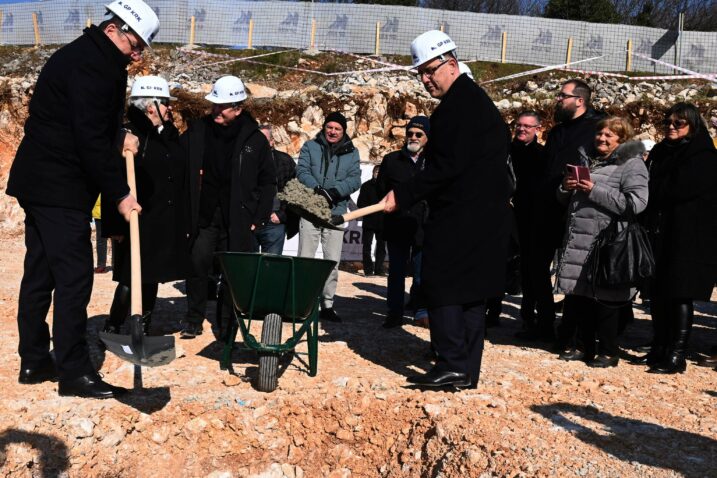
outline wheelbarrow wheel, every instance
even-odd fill
[[[278,382],[278,374],[279,354],[268,352],[259,352],[259,361],[257,387],[258,390],[264,392],[271,392],[277,388]],[[282,319],[280,315],[276,314],[269,314],[264,318],[261,339],[261,343],[268,345],[275,345],[280,344],[281,340],[282,326]]]

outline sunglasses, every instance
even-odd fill
[[[676,120],[669,119],[665,119],[662,123],[665,128],[669,129],[671,125],[674,129],[681,129],[685,127],[689,124],[687,120],[681,119],[674,119]]]
[[[420,139],[421,138],[424,136],[424,133],[420,132],[408,132],[407,135],[408,138],[415,137]]]

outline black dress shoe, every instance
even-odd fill
[[[653,366],[659,363],[664,360],[665,356],[665,351],[664,347],[657,346],[653,346],[647,354],[632,360],[633,363],[639,365],[646,365]]]
[[[180,332],[180,337],[183,339],[192,339],[202,334],[203,330],[203,327],[201,323],[190,322],[186,322],[185,326]]]
[[[465,373],[448,371],[437,371],[434,369],[423,375],[411,376],[407,378],[407,381],[414,384],[429,387],[440,387],[452,385],[453,386],[469,386],[471,382]]]
[[[108,320],[107,320],[104,325],[103,332],[108,333],[115,334],[119,334],[121,333],[121,329],[122,323],[114,323]]]
[[[69,380],[59,380],[58,392],[60,396],[75,396],[85,398],[89,398],[104,399],[117,397],[129,392],[125,388],[113,386],[103,381],[101,377],[97,374],[88,374]]]
[[[606,368],[613,367],[617,366],[620,357],[616,356],[611,357],[606,355],[599,355],[587,363],[588,366],[594,368]]]
[[[570,349],[564,351],[559,354],[558,358],[562,360],[569,361],[579,361],[585,359],[585,353],[577,349]]]
[[[54,362],[50,357],[36,367],[22,367],[19,373],[18,382],[21,384],[38,384],[47,381],[57,381],[58,377],[56,367]]]
[[[388,329],[390,328],[401,327],[404,323],[403,317],[398,315],[391,315],[389,314],[386,318],[382,326],[384,328]]]
[[[338,316],[333,308],[323,308],[319,314],[319,319],[339,323],[343,320]]]
[[[716,367],[717,365],[717,353],[710,356],[706,357],[703,358],[698,361],[698,365],[705,367]]]
[[[657,364],[652,366],[648,371],[649,373],[660,374],[672,374],[683,373],[686,369],[686,362],[684,356],[672,354]]]

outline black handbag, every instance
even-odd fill
[[[605,230],[601,232],[596,241],[589,261],[589,279],[594,288],[598,287],[606,289],[620,289],[640,286],[654,274],[655,268],[654,256],[648,234],[641,224],[636,221],[633,215],[629,214],[627,227],[621,231],[617,231],[618,221],[614,219]]]

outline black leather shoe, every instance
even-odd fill
[[[604,355],[599,355],[587,363],[588,366],[594,368],[606,368],[613,367],[617,366],[619,361],[619,357],[617,356],[612,357]]]
[[[18,382],[21,384],[38,384],[47,381],[57,381],[58,377],[56,367],[54,362],[50,357],[46,361],[35,367],[22,367],[19,373]]]
[[[632,363],[639,365],[646,365],[653,366],[659,363],[664,360],[665,356],[665,351],[664,347],[657,346],[653,346],[648,353],[640,357],[633,359]]]
[[[412,376],[408,377],[407,381],[414,384],[428,387],[459,386],[469,386],[471,382],[465,373],[457,372],[432,370],[427,373],[422,375]]]
[[[103,381],[101,377],[97,374],[88,374],[69,380],[59,380],[58,392],[60,396],[75,396],[85,398],[92,398],[101,399],[114,398],[123,395],[129,391],[125,388],[113,386]]]
[[[320,311],[319,316],[320,319],[332,322],[340,323],[342,320],[336,313],[333,308],[325,308]]]
[[[120,323],[114,323],[107,320],[104,325],[103,332],[107,333],[116,334],[120,334],[121,332],[121,328],[122,324]]]
[[[382,327],[388,329],[397,327],[401,327],[404,323],[403,317],[398,315],[388,315],[383,323]]]
[[[698,365],[705,367],[716,367],[717,365],[717,353],[710,356],[706,357],[703,358],[698,361]]]
[[[202,334],[203,330],[203,327],[201,323],[190,322],[186,322],[184,328],[180,332],[180,337],[184,339],[192,339]]]
[[[657,364],[651,367],[648,371],[649,373],[660,374],[672,374],[683,373],[686,369],[686,362],[683,356],[673,354],[669,356],[664,360]]]
[[[560,353],[558,357],[559,359],[567,361],[577,361],[585,359],[585,353],[577,349],[569,349]]]

